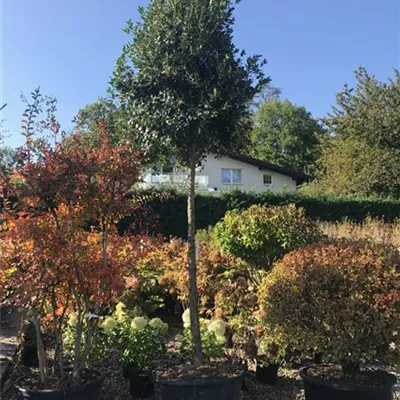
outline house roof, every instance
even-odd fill
[[[310,176],[298,171],[265,161],[254,158],[246,155],[240,154],[230,154],[229,157],[234,159],[257,167],[261,170],[267,170],[279,173],[288,176],[292,178],[299,184],[309,180]]]

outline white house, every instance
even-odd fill
[[[302,173],[274,164],[244,155],[237,154],[233,154],[229,156],[217,157],[213,154],[209,154],[197,171],[196,176],[196,183],[199,190],[217,191],[215,192],[230,190],[239,188],[239,190],[261,192],[267,190],[277,191],[284,190],[296,190],[296,186],[308,180],[308,176]],[[160,168],[156,171],[146,171],[143,177],[145,186],[155,186],[164,184],[184,187],[187,183],[188,173],[172,166]]]

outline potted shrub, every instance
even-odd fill
[[[118,328],[119,336],[119,341],[122,345],[123,349],[121,361],[125,377],[130,380],[130,392],[133,398],[147,398],[153,395],[154,389],[154,384],[152,380],[152,374],[157,360],[161,357],[164,352],[164,346],[165,336],[168,330],[168,324],[164,323],[160,318],[154,318],[149,321],[146,317],[139,316],[132,319],[127,317],[122,320]]]
[[[72,135],[69,141],[59,140],[59,126],[54,117],[55,100],[45,99],[48,114],[46,119],[36,124],[35,119],[44,103],[38,90],[33,93],[33,103],[29,104],[24,114],[24,135],[27,143],[17,151],[18,164],[11,175],[0,182],[2,192],[6,196],[0,218],[3,222],[0,244],[0,293],[29,314],[34,324],[39,368],[19,380],[20,391],[25,398],[97,399],[103,378],[100,372],[91,370],[88,361],[97,336],[100,317],[108,308],[123,285],[124,258],[119,255],[127,244],[125,239],[117,235],[114,226],[114,220],[132,208],[133,204],[127,195],[129,188],[139,180],[139,162],[126,146],[112,146],[106,132],[102,132],[101,145],[97,148],[88,148],[81,143],[79,135]],[[72,318],[74,326],[72,340],[74,349],[70,354],[66,353],[64,330]],[[50,133],[50,140],[46,136],[34,137],[36,125]],[[91,228],[84,229],[86,221],[96,221]],[[46,343],[52,348],[45,348],[43,331],[46,335]],[[8,203],[9,198],[15,199],[11,208]]]
[[[271,385],[275,385],[278,380],[278,373],[280,365],[276,360],[272,358],[267,355],[260,355],[256,357],[256,368],[255,375],[258,382],[265,384]]]
[[[27,320],[24,324],[22,328],[20,344],[21,348],[19,359],[19,362],[23,365],[30,367],[38,367],[38,361],[36,344],[35,327],[34,322]]]
[[[265,278],[259,294],[261,312],[260,317],[268,334],[279,344],[286,345],[303,352],[321,353],[324,361],[332,364],[325,365],[310,365],[302,368],[300,372],[304,385],[307,400],[322,399],[393,399],[392,388],[395,381],[394,376],[382,370],[368,367],[389,365],[392,357],[399,350],[400,308],[400,258],[398,250],[390,246],[368,242],[355,242],[344,240],[337,240],[306,246],[287,255],[277,262],[269,275]]]
[[[264,384],[275,385],[278,379],[278,372],[280,366],[284,360],[285,354],[285,349],[277,344],[273,339],[271,342],[271,338],[269,335],[258,340],[258,350],[257,355],[255,359],[256,365],[256,369],[255,374],[256,378],[259,382]],[[262,328],[261,330],[263,333],[264,331]]]
[[[282,347],[273,342],[267,342],[267,338],[263,338],[259,328],[248,328],[256,326],[255,310],[257,310],[257,294],[258,288],[263,278],[269,271],[273,263],[283,255],[308,243],[313,243],[321,238],[321,234],[315,222],[308,218],[304,209],[291,204],[282,206],[268,206],[256,205],[244,210],[233,210],[226,213],[222,220],[217,223],[213,231],[215,240],[222,252],[230,255],[241,261],[235,278],[232,282],[224,282],[215,298],[215,311],[227,318],[233,331],[233,346],[239,345],[245,350],[247,358],[256,359],[256,378],[262,383],[275,384],[277,380],[279,365],[284,355]]]

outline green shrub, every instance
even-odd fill
[[[235,210],[227,212],[222,220],[215,225],[214,232],[215,239],[223,251],[240,258],[259,269],[267,270],[275,260],[279,259],[282,255],[306,244],[317,241],[321,236],[316,224],[307,217],[303,208],[297,208],[293,205],[268,207],[259,205],[254,205],[244,211]]]
[[[361,364],[379,364],[389,362],[399,345],[400,321],[400,254],[394,247],[374,244],[370,242],[354,242],[343,240],[309,245],[288,254],[281,260],[275,264],[271,272],[265,278],[259,292],[260,319],[265,330],[265,335],[273,338],[277,344],[304,352],[310,351],[322,353],[325,361],[340,363],[345,372],[358,367]]]

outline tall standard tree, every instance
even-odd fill
[[[141,21],[135,25],[129,21],[125,31],[132,36],[132,41],[124,46],[123,54],[118,60],[112,83],[118,95],[122,107],[130,116],[130,120],[136,127],[145,153],[157,149],[172,148],[179,163],[189,169],[188,214],[188,245],[191,331],[193,340],[193,360],[195,365],[201,364],[202,360],[196,278],[195,220],[194,206],[196,168],[209,152],[222,155],[239,147],[251,126],[249,106],[255,95],[269,81],[262,72],[263,61],[260,56],[253,56],[243,60],[244,52],[240,53],[233,43],[234,6],[239,1],[223,0],[152,0],[146,9],[140,8]]]

